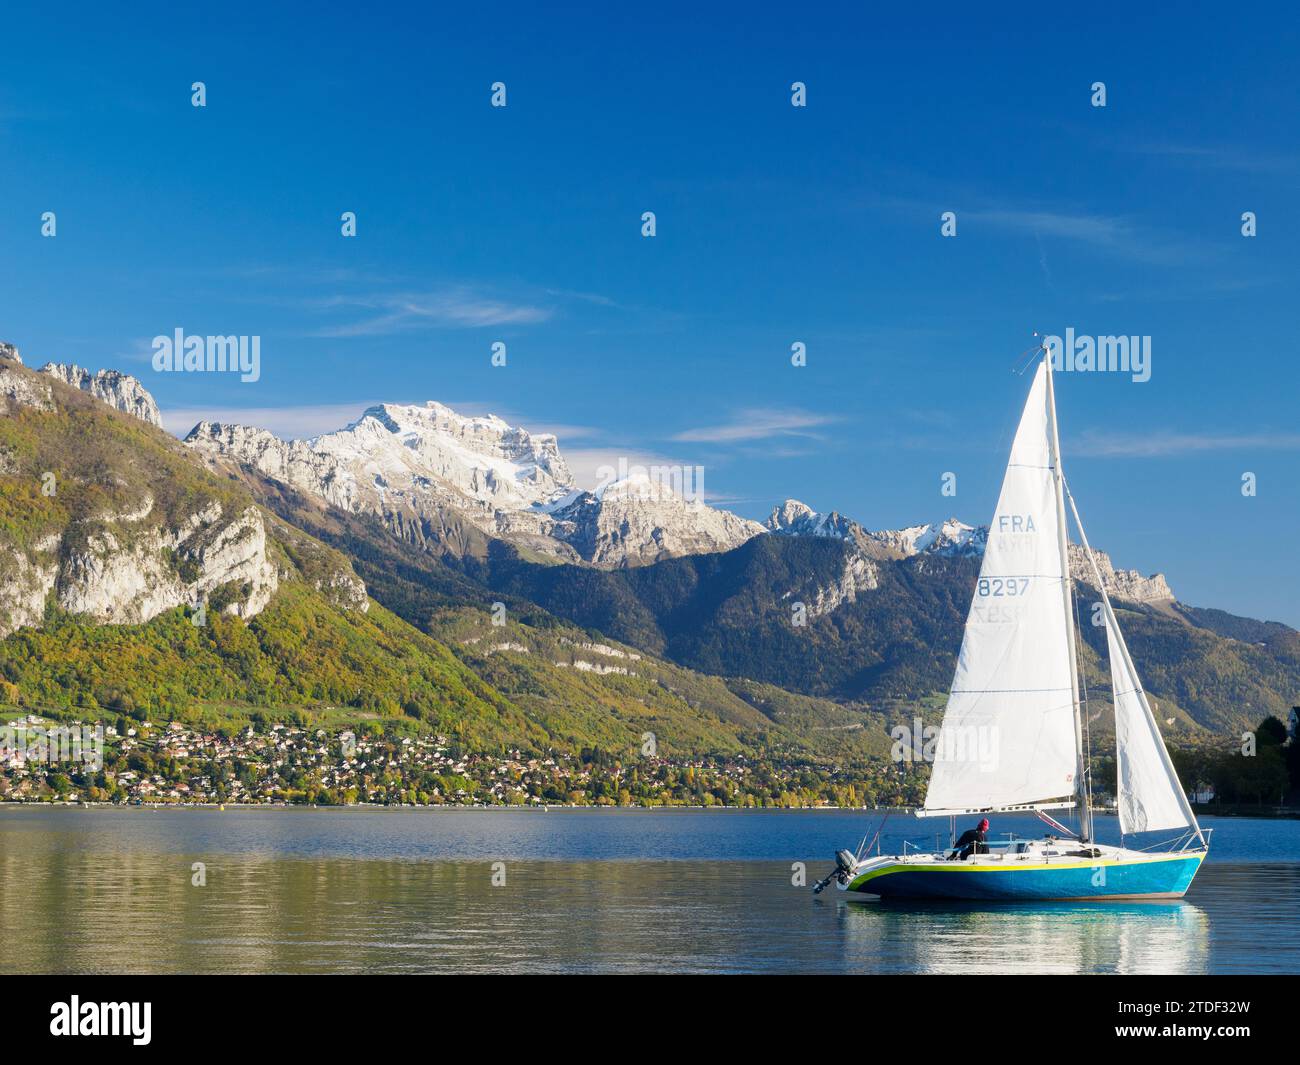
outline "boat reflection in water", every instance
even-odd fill
[[[1208,970],[1210,920],[1203,909],[1186,901],[1000,903],[996,907],[970,902],[887,902],[867,897],[837,896],[845,967],[867,971],[915,972],[920,974],[989,973],[1200,974]]]

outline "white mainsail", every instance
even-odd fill
[[[1062,526],[1064,520],[1056,491],[1049,369],[1045,359],[1039,363],[1014,442],[988,540],[935,753],[925,810],[998,809],[1073,796],[1077,788],[1078,755],[1075,722],[1075,690]]]
[[[1138,678],[1132,669],[1113,612],[1107,612],[1106,627],[1115,716],[1119,818],[1122,832],[1129,833],[1185,827],[1191,824],[1186,798],[1168,757],[1156,723],[1148,707]]]

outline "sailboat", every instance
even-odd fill
[[[982,843],[963,856],[957,851],[874,856],[840,850],[832,876],[841,891],[891,898],[987,900],[991,901],[1168,898],[1184,896],[1209,848],[1177,776],[1127,646],[1062,469],[1056,414],[1051,351],[1038,347],[1033,381],[1015,436],[964,631],[961,649],[935,750],[922,817],[1033,812],[1053,830],[1042,838]],[[1067,499],[1100,598],[1106,632],[1115,718],[1120,846],[1095,842],[1076,643],[1076,616],[1068,554]],[[1124,846],[1129,835],[1177,831],[1150,850]],[[1065,827],[1046,811],[1076,809],[1078,830]]]

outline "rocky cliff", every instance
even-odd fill
[[[245,493],[202,472],[172,437],[143,423],[151,408],[130,388],[117,395],[142,422],[109,411],[107,393],[79,374],[33,372],[12,357],[0,361],[0,637],[22,626],[40,626],[50,608],[111,624],[139,624],[177,606],[216,610],[247,618],[263,610],[283,580],[304,578],[303,567],[291,560],[289,530],[273,542],[272,520]],[[315,556],[299,547],[295,556],[317,562],[309,579],[341,604],[364,608],[364,588],[343,559],[317,544]],[[114,387],[122,383],[99,375],[99,384]]]
[[[113,370],[90,371],[75,365],[49,362],[40,368],[40,373],[54,377],[72,386],[88,393],[118,410],[132,415],[157,427],[162,427],[161,415],[156,403],[151,395],[136,378]]]

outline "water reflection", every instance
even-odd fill
[[[915,904],[839,901],[839,914],[847,965],[871,970],[945,974],[958,973],[1036,973],[1191,974],[1207,972],[1210,919],[1203,909],[1187,901],[1092,903],[1014,903],[995,907],[970,903]]]

